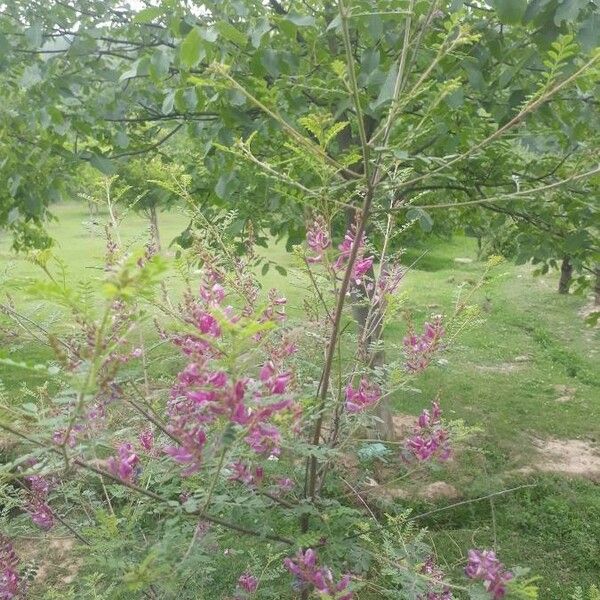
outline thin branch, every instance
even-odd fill
[[[150,490],[140,487],[133,483],[123,480],[118,477],[79,458],[73,458],[73,464],[84,469],[94,473],[101,477],[108,479],[112,482],[127,488],[151,499],[166,504],[169,500]],[[203,519],[210,522],[238,532],[287,544],[288,545],[294,545],[294,541],[274,534],[263,533],[243,526],[236,523],[232,523],[211,515],[202,514]],[[0,428],[49,452],[62,456],[62,452],[53,446],[47,445],[23,433],[9,425],[0,422]],[[186,514],[193,515],[199,515],[201,511],[195,511]]]
[[[408,519],[410,521],[416,520],[460,506],[469,504],[492,498],[500,496],[520,490],[520,489],[533,488],[538,486],[538,484],[525,484],[516,487],[503,490],[472,499],[458,502],[413,516]]]
[[[142,149],[137,150],[128,152],[124,152],[119,154],[109,156],[107,157],[111,159],[115,159],[127,156],[133,156],[147,153],[152,151],[156,149],[177,133],[185,124],[184,123],[180,123],[172,130],[166,135],[155,143]]]
[[[430,209],[460,207],[470,205],[474,205],[492,202],[513,200],[522,198],[557,188],[571,182],[576,181],[590,177],[600,172],[600,166],[586,172],[574,175],[566,179],[543,186],[502,195],[488,197],[457,203],[450,203],[423,205],[413,206],[416,208]],[[390,211],[395,212],[400,209],[393,208],[391,209],[383,209],[376,212],[386,212]]]
[[[520,123],[527,115],[536,110],[562,89],[574,81],[591,66],[600,59],[600,54],[596,54],[573,74],[543,94],[536,100],[525,106],[516,116],[483,140],[473,146],[463,153],[453,159],[430,172],[407,181],[402,184],[402,187],[407,187],[440,172],[470,156],[485,146],[499,138],[505,133]]]

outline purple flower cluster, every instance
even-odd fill
[[[364,248],[366,241],[366,237],[363,231],[362,237],[358,241],[359,246],[351,277],[352,281],[357,285],[361,284],[365,275],[371,268],[373,264],[373,257],[364,257]],[[352,252],[353,247],[356,242],[356,225],[354,224],[347,230],[342,243],[338,246],[339,254],[333,265],[334,271],[339,271],[343,269],[348,261]]]
[[[191,322],[201,333],[202,337],[189,336],[182,346],[183,352],[195,358],[179,374],[171,392],[171,398],[168,404],[168,428],[179,444],[165,447],[165,452],[175,461],[185,466],[182,475],[187,476],[199,471],[207,438],[207,427],[222,418],[246,430],[245,441],[256,453],[279,455],[282,438],[280,430],[269,422],[275,414],[295,406],[290,398],[281,398],[273,402],[269,398],[285,394],[293,377],[292,372],[283,366],[283,358],[296,350],[293,345],[285,344],[271,354],[260,370],[258,381],[247,377],[234,378],[216,367],[215,362],[219,355],[207,338],[218,339],[222,337],[221,327],[212,312],[219,312],[233,322],[239,319],[228,310],[220,307],[226,294],[218,282],[212,284],[205,279],[201,287],[199,300],[192,311],[195,317]],[[286,301],[271,289],[267,306],[259,316],[259,321],[279,321],[285,318],[284,306]]]
[[[440,348],[440,341],[445,332],[441,320],[441,316],[436,316],[432,323],[426,322],[424,326],[424,330],[423,334],[419,335],[413,332],[406,336],[403,341],[406,357],[406,367],[409,372],[414,373],[423,371],[430,363],[434,353]]]
[[[253,594],[257,590],[258,586],[258,579],[248,571],[244,571],[240,576],[238,580],[238,588],[249,594]]]
[[[133,483],[137,474],[136,468],[139,462],[139,458],[135,452],[131,443],[126,442],[119,445],[117,451],[117,456],[110,457],[106,462],[106,468],[109,473],[125,482]]]
[[[148,427],[141,431],[138,436],[138,441],[142,449],[147,452],[151,452],[154,446],[154,433],[151,428]]]
[[[431,410],[425,409],[420,415],[414,428],[413,434],[407,441],[406,446],[409,453],[415,458],[420,461],[425,461],[433,457],[443,460],[447,460],[451,455],[451,449],[448,431],[443,426],[441,420],[441,410],[439,404],[433,401]]]
[[[249,487],[258,487],[264,478],[264,471],[262,467],[257,467],[253,469],[249,466],[239,461],[236,461],[229,466],[232,472],[228,479],[231,481],[237,481]]]
[[[284,567],[295,576],[300,587],[312,586],[317,593],[322,597],[331,598],[338,600],[352,600],[353,594],[348,588],[351,579],[349,574],[344,575],[339,582],[335,582],[332,574],[329,568],[318,566],[317,556],[315,551],[311,549],[305,551],[299,550],[295,558],[284,558]]]
[[[307,261],[312,264],[318,263],[322,261],[324,251],[328,249],[331,245],[331,242],[327,225],[323,217],[317,216],[307,232],[306,239],[308,248],[315,254],[313,256],[307,257]]]
[[[405,270],[399,265],[388,265],[382,267],[373,296],[373,303],[378,304],[385,303],[387,297],[395,293],[397,290],[405,274]]]
[[[291,371],[282,371],[278,369],[273,360],[269,360],[264,364],[259,373],[259,377],[271,395],[276,395],[285,393],[288,385],[292,378],[292,374]]]
[[[469,578],[483,581],[485,589],[489,592],[493,600],[498,600],[505,597],[507,590],[507,583],[514,578],[514,574],[505,569],[504,565],[498,560],[493,550],[483,550],[471,549],[468,553],[468,562],[464,572]]]
[[[11,600],[22,596],[24,592],[24,585],[18,572],[19,559],[10,541],[0,533],[0,600]]]
[[[422,566],[420,572],[428,578],[428,588],[426,594],[417,596],[417,600],[452,600],[453,596],[449,587],[444,585],[443,582],[445,575],[436,563],[433,557],[429,557]]]
[[[382,394],[378,385],[368,382],[364,377],[360,382],[358,388],[354,389],[350,383],[346,389],[346,402],[345,406],[347,411],[351,413],[356,413],[361,412],[377,403],[380,399]]]
[[[29,485],[30,494],[26,503],[25,507],[34,524],[44,531],[50,530],[54,525],[55,520],[53,512],[47,502],[50,489],[50,485],[44,477],[37,475],[31,475],[24,478]]]

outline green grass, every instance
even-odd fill
[[[474,499],[506,488],[536,484],[496,498],[441,511],[423,520],[437,549],[448,559],[448,567],[458,569],[467,548],[495,544],[506,564],[528,566],[542,578],[540,599],[566,599],[577,584],[586,587],[600,579],[600,489],[592,480],[555,474],[522,474],[518,470],[535,462],[534,438],[552,437],[596,442],[600,437],[600,415],[599,332],[586,326],[578,314],[586,299],[556,294],[557,275],[533,278],[529,267],[516,267],[505,263],[494,269],[492,280],[474,295],[473,301],[484,306],[485,322],[460,334],[443,354],[444,361],[430,368],[413,382],[411,388],[394,399],[398,412],[416,415],[438,393],[446,416],[480,428],[471,449],[460,452],[452,463],[430,475],[456,486],[463,499]],[[471,240],[459,238],[449,241],[432,241],[426,254],[418,260],[404,281],[405,306],[418,322],[435,313],[451,313],[460,287],[465,294],[484,272],[485,265],[475,260],[475,248]],[[58,221],[51,224],[50,231],[59,241],[56,251],[76,279],[98,279],[104,251],[103,237],[84,224],[89,220],[85,206],[69,204],[57,208]],[[22,257],[16,258],[9,252],[7,239],[0,244],[0,283],[16,297],[18,306],[29,316],[40,315],[52,326],[60,327],[61,315],[29,299],[11,284],[34,276],[37,268]],[[277,287],[289,296],[291,315],[298,315],[303,297],[302,284],[292,270],[286,280],[272,270],[263,278],[264,288]],[[0,342],[16,361],[41,362],[51,357],[49,351],[39,344],[15,342],[0,331]],[[0,366],[0,379],[5,391],[17,401],[23,394],[23,382],[32,387],[44,379]],[[123,223],[122,236],[127,243],[144,243],[147,225],[142,217],[132,216]],[[161,234],[164,247],[187,224],[179,214],[160,214]],[[269,259],[289,268],[294,262],[279,243],[268,251]],[[453,502],[446,500],[434,504],[422,501],[406,501],[418,514]],[[387,339],[400,344],[406,327],[401,322],[391,328]],[[557,402],[558,386],[567,386],[573,398],[566,402]],[[408,265],[422,255],[424,249],[413,249],[404,256]],[[474,258],[472,263],[455,263],[456,257]]]

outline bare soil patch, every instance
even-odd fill
[[[586,477],[594,481],[600,482],[600,453],[597,447],[586,441],[574,439],[563,440],[554,438],[547,439],[537,439],[533,441],[538,454],[532,464],[532,468],[539,471],[560,473],[561,474]]]

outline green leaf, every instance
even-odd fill
[[[261,60],[261,64],[272,77],[276,78],[280,75],[279,64],[279,56],[277,52],[270,48],[264,50]]]
[[[333,29],[339,29],[341,26],[341,18],[339,14],[329,23],[329,24],[326,31],[329,31]]]
[[[149,23],[158,17],[162,15],[162,8],[157,6],[153,6],[142,9],[139,13],[137,13],[134,18],[133,21],[137,23]]]
[[[395,63],[389,70],[385,80],[382,85],[377,100],[372,104],[372,108],[377,108],[386,102],[390,101],[393,98],[396,80],[398,72],[397,66]]]
[[[155,71],[156,75],[161,76],[166,75],[169,71],[170,64],[171,62],[171,58],[167,51],[163,49],[157,49],[152,56],[151,60],[151,64]]]
[[[314,17],[309,15],[302,15],[294,11],[290,11],[284,19],[290,22],[299,27],[310,27],[315,25],[316,21]]]
[[[406,214],[407,219],[412,220],[418,220],[420,226],[423,231],[428,232],[432,231],[433,225],[433,220],[427,211],[421,208],[413,207],[408,210]]]
[[[554,16],[554,23],[559,27],[564,21],[568,24],[576,21],[579,15],[580,11],[584,9],[588,4],[588,0],[563,0],[559,5]]]
[[[188,68],[194,67],[204,56],[204,50],[202,44],[202,37],[198,28],[194,27],[189,32],[179,47],[179,54],[182,65]]]
[[[40,23],[33,23],[30,27],[26,29],[24,35],[28,45],[31,48],[36,49],[40,47],[43,39],[42,34],[42,29]]]
[[[521,22],[524,16],[527,6],[527,0],[494,0],[493,4],[501,23],[509,25],[512,24],[517,24]]]
[[[163,114],[167,115],[171,113],[173,109],[175,97],[176,90],[170,90],[166,95],[163,101],[161,109]]]
[[[251,42],[254,48],[258,48],[264,35],[270,30],[270,24],[267,18],[262,18],[252,30],[251,35]]]
[[[93,154],[90,160],[90,164],[95,168],[105,175],[109,176],[113,175],[116,171],[116,167],[112,161],[108,158],[98,154]]]
[[[220,21],[215,24],[215,27],[221,36],[231,42],[242,47],[246,46],[247,38],[246,34],[240,31],[235,27],[229,23],[225,21]]]
[[[215,192],[218,197],[224,200],[228,199],[231,194],[233,190],[234,184],[234,172],[229,172],[221,175],[215,187]]]
[[[24,89],[29,89],[42,80],[41,72],[39,67],[37,64],[33,64],[26,67],[23,72],[19,80],[20,86]]]

